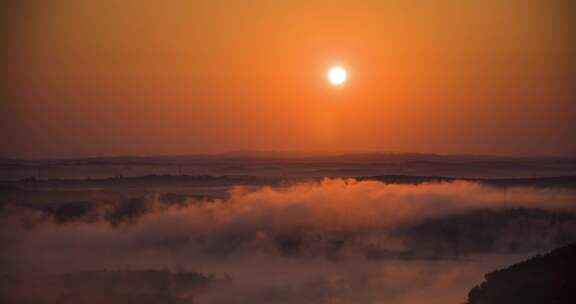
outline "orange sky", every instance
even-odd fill
[[[0,126],[6,142],[0,148],[1,157],[34,158],[71,157],[127,154],[131,155],[209,153],[243,149],[322,152],[391,151],[522,155],[576,155],[576,42],[575,5],[568,0],[402,1],[229,0],[181,1],[59,1],[15,1],[2,16],[8,30],[7,48],[1,61],[7,65],[1,103]],[[347,67],[350,81],[337,89],[327,83],[325,73],[335,63]]]

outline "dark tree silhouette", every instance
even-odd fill
[[[576,303],[576,243],[557,249],[545,255],[538,255],[526,261],[511,266],[507,268],[489,273],[485,276],[485,281],[471,290],[468,297],[468,304],[571,304]]]

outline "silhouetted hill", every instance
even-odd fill
[[[47,160],[34,160],[0,159],[0,180],[16,180],[34,177],[38,179],[70,179],[99,178],[157,175],[202,175],[223,176],[227,175],[311,177],[351,177],[388,175],[441,176],[477,178],[504,178],[576,175],[576,157],[513,157],[466,155],[447,155],[404,153],[376,153],[330,154],[250,151],[238,151],[223,154],[203,155],[158,156],[126,156]]]
[[[469,293],[468,304],[571,304],[576,303],[576,243],[570,245],[557,249],[545,255],[538,255],[526,261],[511,266],[505,269],[495,271],[487,274],[484,282],[473,288]]]
[[[576,188],[576,176],[561,176],[545,177],[523,178],[464,178],[437,176],[421,176],[399,175],[385,175],[383,176],[373,176],[356,178],[359,180],[375,180],[390,184],[414,184],[446,182],[450,182],[459,180],[463,181],[476,182],[486,185],[498,187],[534,187],[557,188]]]
[[[321,177],[311,178],[301,178],[240,175],[225,176],[199,175],[175,175],[166,174],[162,175],[152,175],[91,179],[41,179],[29,178],[16,181],[0,181],[0,190],[8,190],[14,186],[30,184],[38,185],[59,186],[113,185],[120,186],[143,184],[162,184],[185,183],[203,186],[218,185],[222,186],[231,185],[273,185],[286,182],[321,180]],[[477,178],[434,176],[392,175],[384,175],[380,176],[368,176],[356,177],[357,181],[368,180],[380,181],[387,184],[410,184],[415,185],[425,183],[434,183],[460,181],[477,182],[486,185],[500,187],[534,187],[557,188],[576,188],[576,176],[560,176],[525,178]]]

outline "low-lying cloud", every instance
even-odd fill
[[[63,221],[62,215],[41,211],[5,211],[2,240],[7,249],[2,260],[24,259],[32,253],[28,266],[50,257],[67,259],[66,254],[75,252],[77,257],[96,256],[105,251],[111,262],[118,263],[117,255],[130,256],[129,261],[135,261],[139,255],[177,255],[182,252],[194,256],[221,257],[256,252],[281,255],[289,257],[316,256],[339,258],[360,253],[366,257],[393,257],[416,258],[426,256],[444,257],[446,252],[441,249],[427,248],[418,242],[449,242],[449,236],[443,239],[441,225],[447,234],[461,233],[464,224],[483,218],[494,220],[489,227],[466,227],[470,230],[485,232],[497,226],[503,230],[521,226],[538,227],[541,231],[525,234],[526,241],[533,237],[544,238],[551,243],[556,238],[572,239],[576,220],[573,215],[575,196],[571,191],[528,188],[492,188],[468,182],[434,183],[418,185],[395,185],[372,181],[327,179],[320,182],[301,183],[280,188],[265,187],[260,189],[234,188],[227,199],[215,200],[181,199],[176,201],[160,196],[102,204],[94,203],[78,215]],[[503,231],[497,231],[499,240],[465,240],[472,249],[475,242],[501,242],[503,237],[512,237]],[[448,220],[469,217],[467,221]],[[43,252],[42,257],[35,256],[35,252]],[[461,253],[467,253],[467,248],[460,248]],[[412,249],[427,250],[419,253]]]
[[[406,286],[414,279],[400,280],[401,274],[431,271],[443,261],[448,272],[429,276],[430,283],[442,285],[446,279],[450,288],[455,288],[463,270],[468,281],[481,279],[481,274],[470,269],[492,270],[487,265],[503,265],[487,263],[480,269],[465,263],[480,254],[525,254],[546,250],[576,239],[576,195],[573,191],[538,188],[495,188],[469,182],[432,183],[417,185],[395,185],[372,181],[326,179],[320,182],[302,183],[273,188],[234,188],[227,199],[206,199],[177,197],[161,195],[115,202],[90,202],[89,207],[35,208],[6,205],[1,214],[4,229],[0,233],[0,240],[3,250],[0,254],[1,269],[6,273],[58,272],[94,269],[168,269],[179,268],[231,276],[236,280],[227,294],[253,299],[252,303],[265,302],[269,299],[294,298],[297,303],[305,303],[302,297],[311,292],[318,297],[339,297],[354,302],[375,292],[372,286],[363,291],[345,284],[377,284],[376,289],[388,286],[396,291],[372,294],[373,298],[380,300],[398,296],[395,284]],[[230,299],[222,294],[205,294],[204,303],[230,303]],[[355,289],[351,294],[340,294],[345,291],[339,284]],[[385,272],[367,271],[387,264]],[[451,272],[454,277],[453,281],[446,278]],[[310,286],[315,286],[321,291],[312,291]]]

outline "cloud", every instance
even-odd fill
[[[464,254],[510,248],[507,244],[523,241],[533,245],[522,249],[533,250],[576,238],[573,232],[576,221],[573,215],[575,196],[572,191],[529,188],[494,188],[468,182],[433,183],[417,185],[395,185],[372,181],[326,179],[319,182],[300,183],[278,188],[265,187],[256,189],[238,187],[231,190],[229,198],[217,200],[171,200],[162,195],[116,202],[93,203],[89,208],[44,209],[40,211],[4,211],[1,241],[6,249],[1,260],[12,268],[26,265],[35,269],[42,269],[49,265],[74,265],[79,268],[95,265],[111,267],[126,265],[142,266],[152,261],[155,266],[164,265],[175,258],[224,258],[257,252],[288,257],[318,257],[340,259],[358,255],[368,258],[456,258]],[[533,227],[518,237],[508,232],[515,227]],[[480,235],[489,235],[490,239],[466,240]],[[69,256],[84,257],[71,264]],[[515,209],[539,211],[530,212],[510,211]],[[494,219],[488,226],[485,219]],[[23,221],[33,225],[22,226]],[[44,252],[38,257],[35,252]]]
[[[202,294],[200,303],[321,303],[336,299],[344,303],[372,303],[384,300],[391,303],[418,302],[432,294],[438,299],[464,299],[467,287],[477,283],[485,272],[504,265],[517,254],[523,256],[576,239],[575,192],[540,188],[496,188],[468,182],[428,183],[417,185],[395,185],[372,181],[326,179],[319,182],[307,182],[279,187],[233,188],[226,199],[201,199],[159,194],[140,198],[116,201],[93,201],[79,206],[63,204],[53,208],[6,205],[0,213],[1,229],[0,234],[0,268],[6,273],[46,273],[98,269],[172,269],[176,267],[233,278],[233,284],[222,290]],[[505,254],[492,258],[492,253]]]

